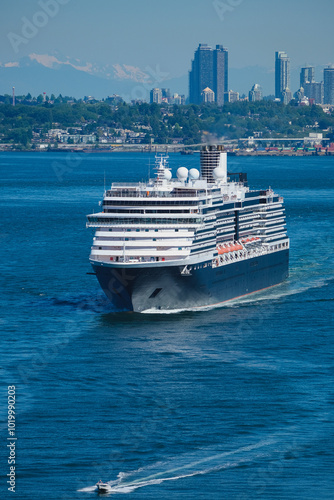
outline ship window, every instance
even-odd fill
[[[151,294],[149,298],[152,299],[150,298],[155,298],[162,290],[162,288],[156,288],[152,294]]]

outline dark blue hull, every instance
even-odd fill
[[[233,299],[279,284],[288,277],[289,249],[272,253],[214,268],[203,263],[194,266],[189,275],[181,274],[183,266],[166,267],[134,268],[125,267],[119,268],[93,264],[93,267],[102,288],[109,299],[117,309],[122,310],[140,312],[153,309],[162,310],[174,310],[198,308],[215,305]]]

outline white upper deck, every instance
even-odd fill
[[[202,177],[200,171],[193,168],[189,170],[184,167],[180,167],[177,171],[176,178],[172,178],[172,172],[168,165],[168,156],[162,155],[156,157],[156,177],[146,182],[133,183],[133,182],[112,183],[111,189],[106,191],[104,198],[106,200],[119,197],[126,198],[138,197],[151,198],[151,197],[172,198],[173,202],[182,200],[186,203],[186,198],[200,199],[204,199],[211,196],[224,196],[225,201],[231,198],[241,200],[244,198],[244,193],[249,191],[248,187],[242,182],[233,182],[228,176],[227,171],[226,152],[221,152],[218,164],[212,170],[212,181]]]

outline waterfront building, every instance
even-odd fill
[[[150,101],[151,105],[153,103],[161,104],[162,100],[162,93],[161,89],[157,88],[155,88],[151,90],[150,95]]]
[[[334,65],[329,65],[328,67],[324,69],[324,104],[334,105]]]
[[[258,84],[254,84],[252,88],[249,93],[249,101],[251,102],[258,101],[262,100],[263,95],[261,86]]]
[[[208,87],[204,89],[201,95],[202,97],[202,102],[205,103],[211,103],[215,102],[215,93]]]
[[[284,98],[287,99],[287,93],[283,97],[283,93],[290,89],[290,60],[286,53],[282,51],[277,51],[275,54],[275,97],[280,100],[284,102]]]
[[[217,45],[215,50],[213,49],[206,44],[200,44],[194,56],[192,63],[192,68],[189,74],[189,103],[200,104],[202,101],[202,94],[205,88],[211,89],[215,95],[215,101],[219,105],[223,105],[225,93],[228,88],[228,51],[221,45]]]

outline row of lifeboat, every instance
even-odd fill
[[[240,250],[244,250],[243,244],[255,241],[260,239],[257,237],[248,237],[250,238],[242,239],[240,244],[237,242],[232,244],[230,243],[223,244],[218,246],[217,251],[218,249],[218,254],[221,255],[227,253],[234,252]]]
[[[225,244],[218,247],[218,254],[221,255],[226,253],[235,252],[233,251],[243,250],[243,246],[241,244],[237,243],[233,244]]]

